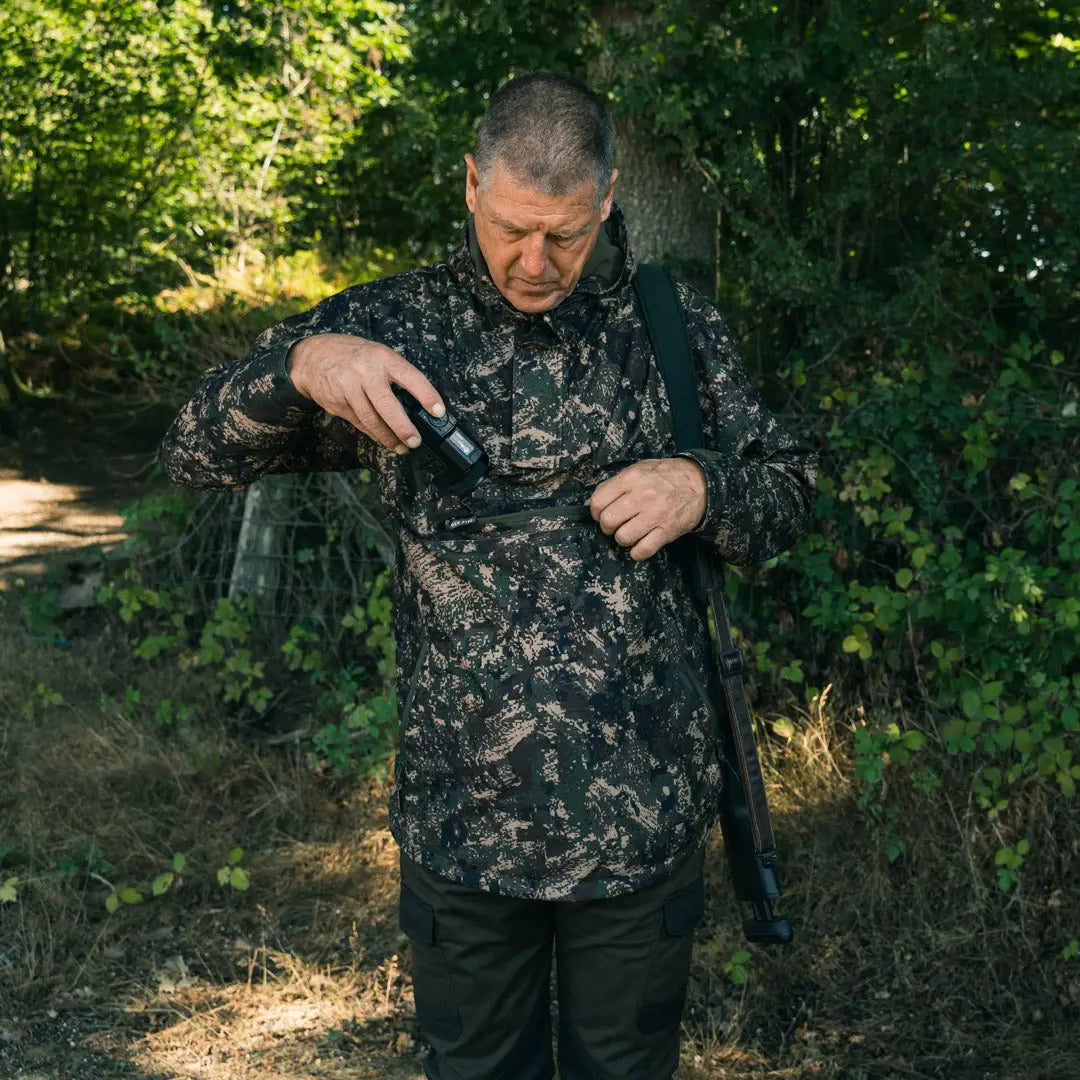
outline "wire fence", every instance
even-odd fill
[[[356,472],[265,476],[245,491],[171,496],[170,510],[164,513],[160,499],[155,508],[156,536],[137,529],[144,542],[132,552],[142,580],[156,588],[182,591],[193,603],[196,613],[209,615],[220,598],[251,597],[258,620],[259,636],[279,644],[295,623],[318,634],[322,647],[337,652],[346,633],[341,622],[368,593],[377,574],[392,562],[394,546],[377,502],[375,486]]]

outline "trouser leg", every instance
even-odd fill
[[[400,914],[402,930],[410,939],[415,1005],[421,1032],[433,1051],[424,1067],[430,1080],[550,1080],[554,1073],[549,1002],[549,984],[554,926],[551,904],[498,896],[438,878],[402,855]]]
[[[700,920],[704,908],[703,851],[697,852],[666,881],[634,894],[590,903],[557,905],[555,919],[559,1024],[559,1072],[561,1080],[669,1080],[678,1065],[681,1017],[686,997],[694,928]]]

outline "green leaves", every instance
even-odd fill
[[[64,698],[62,694],[43,683],[38,682],[30,697],[23,705],[22,714],[26,719],[31,720],[49,710],[54,709],[64,704]]]
[[[106,910],[111,914],[117,912],[122,905],[136,906],[144,903],[145,897],[141,891],[131,886],[119,886],[108,895],[105,901]]]
[[[867,660],[873,655],[873,649],[865,625],[860,623],[856,625],[852,633],[843,638],[842,648],[845,653],[856,653],[861,660]]]
[[[744,985],[747,981],[749,976],[748,967],[752,955],[746,950],[736,950],[722,966],[723,970],[728,976],[733,985]]]
[[[228,886],[237,891],[246,891],[249,887],[249,879],[247,871],[239,865],[245,853],[241,847],[235,847],[228,852],[224,865],[217,870],[217,878],[219,885]]]
[[[901,738],[902,745],[909,750],[914,751],[921,749],[926,745],[926,737],[922,732],[915,730],[910,730],[905,732]]]
[[[115,281],[135,282],[150,292],[163,277],[176,277],[181,266],[207,268],[239,247],[275,243],[287,230],[311,238],[315,228],[291,226],[296,217],[327,227],[325,211],[340,204],[335,164],[365,130],[363,119],[372,108],[386,108],[400,93],[386,71],[409,56],[398,5],[371,0],[318,0],[302,5],[287,4],[271,17],[261,4],[219,5],[200,0],[175,0],[171,3],[22,0],[0,11],[0,67],[5,73],[5,92],[0,102],[0,181],[9,209],[0,225],[0,247],[10,261],[0,279],[8,304],[6,316],[18,330],[112,293]]]
[[[1004,892],[1009,891],[1016,882],[1019,869],[1030,850],[1030,843],[1025,839],[1021,839],[1014,848],[1004,847],[996,853],[994,862],[997,869],[997,884],[1000,891]]]
[[[222,866],[217,873],[217,880],[220,885],[228,885],[239,891],[246,891],[250,885],[247,871],[240,867]]]

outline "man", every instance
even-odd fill
[[[786,549],[805,528],[813,480],[811,454],[766,412],[713,305],[685,284],[678,285],[700,383],[707,446],[677,456],[668,404],[631,286],[635,265],[614,197],[613,130],[601,99],[572,77],[539,72],[514,79],[494,94],[466,163],[467,241],[449,261],[351,288],[264,333],[243,363],[207,375],[164,439],[164,462],[174,481],[199,487],[243,487],[264,472],[370,467],[398,541],[395,604],[400,732],[390,824],[401,849],[401,923],[411,942],[416,1009],[431,1052],[426,1072],[439,1080],[547,1080],[554,1074],[548,987],[554,945],[559,1009],[559,1069],[562,1080],[669,1078],[676,1066],[693,931],[703,907],[702,861],[722,779],[712,703],[707,625],[671,543],[691,532],[735,563],[759,562]],[[468,501],[446,494],[417,448],[421,438],[394,394],[402,387],[437,417],[447,402],[490,456],[490,473]]]

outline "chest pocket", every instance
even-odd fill
[[[514,468],[551,474],[565,467],[568,458],[565,434],[566,411],[569,403],[568,386],[569,364],[565,349],[561,345],[545,343],[525,333],[516,340],[512,365],[510,462]]]

